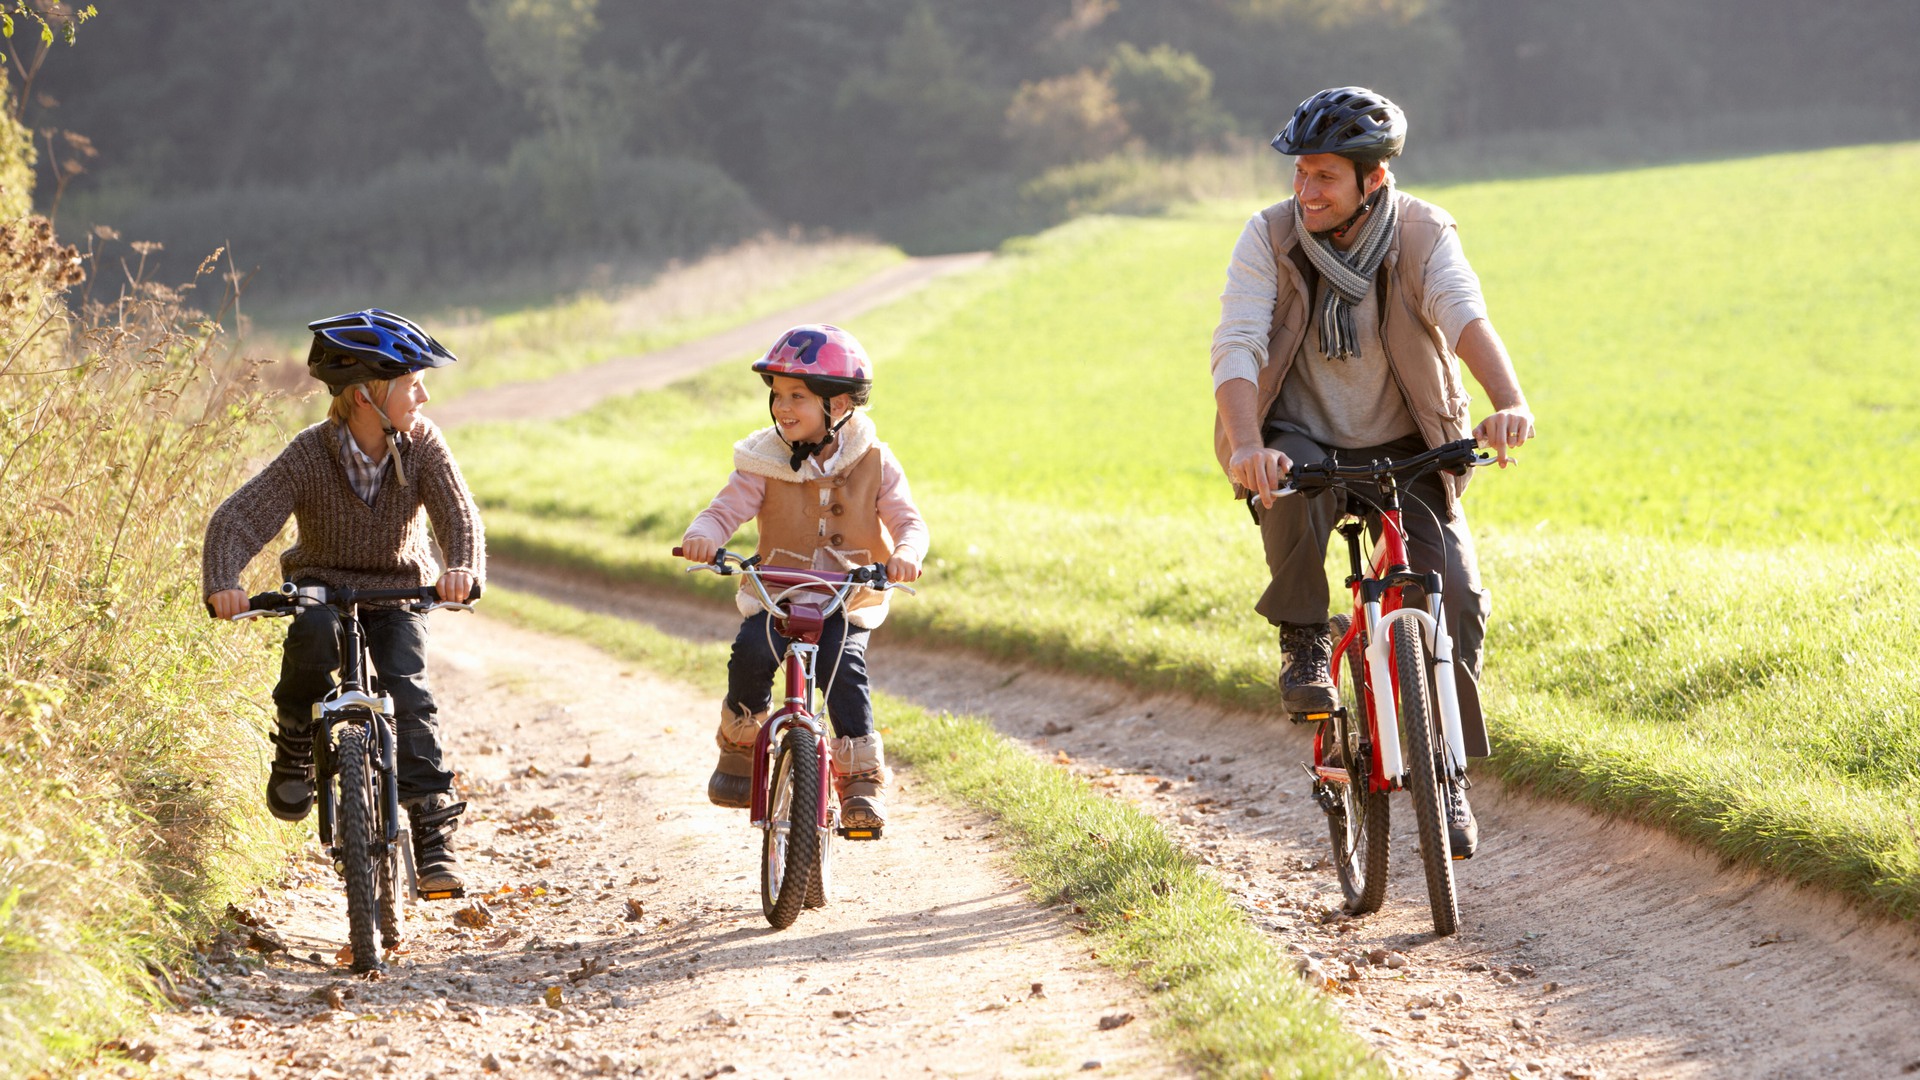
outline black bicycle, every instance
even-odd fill
[[[402,608],[423,613],[442,609],[471,611],[482,590],[477,581],[465,603],[441,601],[434,587],[354,589],[284,584],[279,591],[251,596],[248,609],[232,617],[234,621],[266,617],[289,617],[310,606],[329,605],[338,614],[341,627],[340,682],[333,692],[313,706],[313,759],[315,764],[319,836],[346,885],[352,971],[360,974],[378,968],[382,954],[375,946],[376,926],[385,950],[395,949],[401,942],[401,880],[406,880],[406,896],[431,900],[460,898],[464,889],[418,894],[411,834],[403,820],[399,801],[394,706],[369,662],[358,608],[363,603],[403,601]]]

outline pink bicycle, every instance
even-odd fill
[[[721,548],[710,563],[688,568],[688,572],[709,571],[725,576],[744,575],[766,611],[772,613],[770,628],[786,638],[783,703],[760,729],[753,752],[751,824],[762,831],[761,873],[763,912],[773,928],[790,927],[804,908],[823,907],[829,900],[833,839],[871,840],[880,838],[880,828],[846,828],[840,824],[838,800],[833,797],[829,750],[830,728],[814,710],[819,643],[826,621],[843,608],[859,588],[915,590],[889,582],[884,564],[875,564],[839,574],[761,565],[759,556],[742,557]]]

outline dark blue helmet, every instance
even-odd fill
[[[1320,91],[1299,104],[1285,128],[1271,140],[1272,147],[1283,154],[1298,156],[1332,154],[1370,162],[1385,160],[1402,152],[1407,132],[1407,120],[1401,109],[1383,95],[1362,87],[1350,86]]]
[[[368,309],[308,323],[308,329],[315,334],[308,358],[309,373],[326,384],[335,397],[352,384],[374,380],[388,380],[425,369],[443,367],[458,359],[411,320],[380,309]]]

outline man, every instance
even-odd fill
[[[1278,627],[1285,663],[1280,680],[1284,707],[1295,717],[1335,709],[1324,548],[1343,505],[1335,499],[1271,496],[1295,462],[1319,462],[1335,451],[1348,461],[1403,457],[1468,436],[1468,398],[1453,360],[1463,361],[1495,408],[1472,432],[1506,466],[1509,452],[1534,436],[1533,418],[1503,345],[1488,319],[1476,276],[1464,256],[1453,221],[1442,209],[1397,191],[1387,163],[1403,149],[1407,125],[1403,112],[1383,96],[1358,86],[1321,91],[1301,103],[1272,146],[1295,159],[1294,197],[1254,214],[1235,247],[1211,354],[1217,411],[1216,453],[1239,494],[1258,494],[1260,526],[1272,580],[1255,609]],[[1412,570],[1441,571],[1468,754],[1489,753],[1476,690],[1490,597],[1481,584],[1461,496],[1468,477],[1432,474],[1402,488]],[[1464,793],[1456,784],[1448,799],[1449,832],[1455,857],[1471,857],[1478,831]]]

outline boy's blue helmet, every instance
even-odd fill
[[[336,397],[349,386],[365,381],[394,379],[413,372],[446,366],[458,360],[453,354],[412,321],[384,310],[371,308],[309,323],[307,328],[315,334],[307,362],[310,374],[325,383]]]

